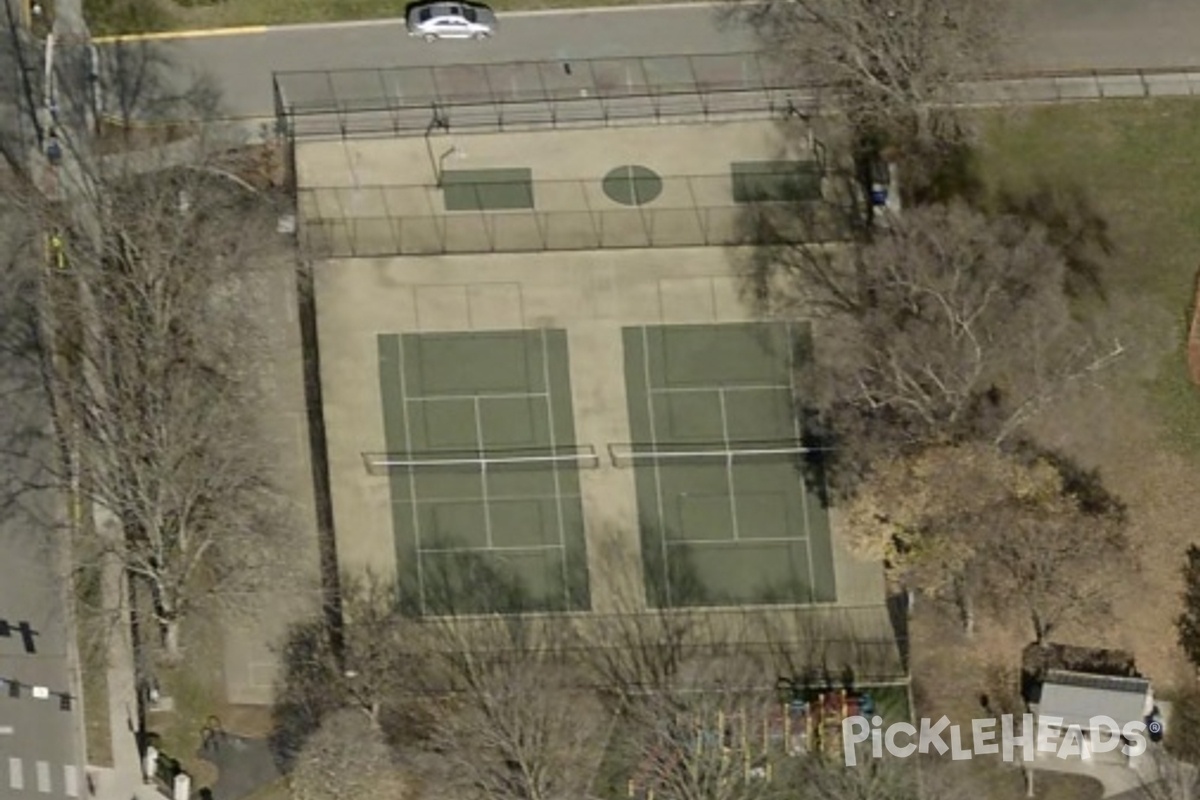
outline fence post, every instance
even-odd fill
[[[697,219],[702,244],[706,246],[710,245],[707,227],[704,219],[694,190],[693,183],[695,176],[689,176],[686,180],[692,204],[693,211]]]

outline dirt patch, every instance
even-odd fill
[[[1183,658],[1176,641],[1175,620],[1182,609],[1180,568],[1185,548],[1198,539],[1194,519],[1193,489],[1200,481],[1200,464],[1171,448],[1137,393],[1117,380],[1112,387],[1093,387],[1049,410],[1034,428],[1040,440],[1072,456],[1085,468],[1099,470],[1103,483],[1127,505],[1130,548],[1127,579],[1112,587],[1112,611],[1106,623],[1058,633],[1056,640],[1089,646],[1105,646],[1133,652],[1140,671],[1155,680],[1170,681],[1177,673]]]
[[[1019,698],[1019,668],[1021,651],[1030,638],[1021,625],[1007,625],[984,614],[977,622],[976,634],[966,637],[952,610],[933,600],[918,600],[910,625],[913,647],[913,683],[917,718],[939,719],[943,715],[969,730],[972,719],[994,718],[1003,713],[1024,713]],[[998,757],[979,757],[964,761],[953,761],[948,757],[930,759],[922,765],[925,787],[934,796],[974,797],[983,800],[1018,800],[1027,797],[1024,775],[1018,764],[1002,762]],[[1061,800],[1097,800],[1104,794],[1101,784],[1085,776],[1039,772],[1036,776],[1034,797]]]

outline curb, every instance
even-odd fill
[[[191,30],[187,31],[156,32],[148,33],[93,37],[92,42],[96,44],[120,44],[130,42],[158,41],[176,39],[211,38],[230,36],[252,35],[265,33],[272,29],[267,26],[246,26],[244,27],[235,27]]]

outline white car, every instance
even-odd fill
[[[407,17],[407,28],[410,35],[419,36],[430,42],[442,39],[475,39],[480,40],[488,38],[495,32],[496,26],[495,16],[491,9],[483,5],[441,1],[418,4],[410,8]]]

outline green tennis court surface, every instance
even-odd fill
[[[532,170],[527,168],[511,168],[513,169],[447,170],[441,172],[440,179],[446,211],[470,211],[528,209],[534,208],[534,194]]]
[[[419,613],[477,613],[585,609],[590,607],[586,555],[577,468],[569,463],[535,459],[575,445],[565,332],[559,330],[379,335],[380,379],[389,462],[407,466],[388,469],[398,565],[406,598]],[[534,459],[521,464],[522,456],[532,454]]]
[[[794,354],[808,351],[808,329],[779,323],[640,327],[623,329],[632,447],[633,457],[648,601],[655,606],[707,606],[743,604],[832,602],[836,599],[828,517],[816,488],[811,458],[801,470],[800,438],[793,397]]]

